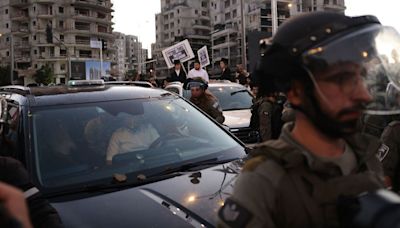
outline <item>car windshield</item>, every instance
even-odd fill
[[[245,87],[233,86],[210,86],[209,89],[212,94],[217,97],[218,100],[223,111],[235,110],[246,109],[250,109],[252,105],[252,98],[253,98]]]
[[[151,175],[154,171],[177,167],[188,162],[196,162],[211,158],[232,159],[244,156],[244,148],[218,126],[182,99],[174,97],[167,98],[154,98],[58,106],[32,109],[33,140],[37,172],[37,176],[43,188],[52,188],[79,184],[113,177],[114,174],[137,174]]]

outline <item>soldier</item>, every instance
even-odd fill
[[[386,54],[379,48],[381,44],[392,45],[384,40],[399,40],[398,34],[391,28],[382,26],[374,16],[350,17],[330,12],[316,12],[297,16],[286,21],[274,36],[271,46],[262,58],[260,66],[264,76],[260,81],[262,87],[269,83],[274,83],[278,89],[287,94],[287,99],[295,110],[296,122],[284,125],[280,139],[262,143],[251,152],[252,158],[247,161],[235,185],[233,194],[219,211],[220,225],[228,227],[341,227],[336,204],[340,196],[354,197],[363,192],[384,188],[382,167],[375,155],[382,143],[373,138],[357,133],[357,122],[363,111],[376,112],[385,112],[380,96],[382,91],[375,91],[373,85],[387,74],[374,74],[373,69],[385,63],[379,59]],[[394,49],[399,43],[392,43]],[[384,35],[385,39],[379,39]]]
[[[196,78],[188,83],[188,87],[190,88],[191,92],[191,96],[190,101],[217,121],[217,122],[222,124],[225,120],[225,118],[223,115],[222,111],[218,102],[217,98],[214,96],[207,90],[208,86],[207,84],[204,80],[200,78]]]

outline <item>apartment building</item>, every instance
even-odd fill
[[[183,40],[188,39],[195,54],[197,53],[197,50],[204,46],[210,47],[211,43],[210,40],[211,26],[209,10],[210,4],[210,0],[161,0],[161,13],[157,14],[155,18],[156,24],[156,41],[154,53],[157,60],[156,69],[157,77],[164,78],[168,76],[168,69],[161,53],[163,49]]]
[[[89,70],[98,69],[100,58],[100,49],[91,47],[91,40],[100,41],[106,45],[103,49],[104,72],[97,75],[107,74],[112,64],[115,51],[111,44],[114,40],[112,24],[112,5],[111,0],[65,0],[61,1],[53,0],[0,0],[0,46],[0,64],[9,65],[13,59],[15,69],[23,79],[25,85],[33,82],[32,76],[37,69],[44,65],[48,65],[52,68],[56,78],[54,83],[64,83],[70,79],[69,74],[74,79],[87,79]],[[51,26],[54,38],[52,43],[48,43],[46,39],[46,26]]]

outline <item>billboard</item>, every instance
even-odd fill
[[[85,80],[86,78],[86,69],[85,62],[80,62],[72,61],[71,64],[71,80]]]
[[[101,73],[100,61],[87,61],[85,62],[86,70],[86,80],[90,80],[101,79],[102,76],[109,76],[110,74],[111,66],[111,62],[103,62],[103,72]]]
[[[72,61],[71,64],[71,80],[86,80],[101,79],[101,76],[109,76],[110,74],[111,66],[111,62],[103,62],[103,72],[104,73],[100,74],[100,61],[82,61],[80,62],[76,61]]]
[[[187,61],[195,57],[192,49],[188,41],[189,40],[185,40],[165,49],[162,52],[164,58],[168,67],[169,68],[175,67],[174,66],[174,60],[180,60],[181,62],[182,63]]]

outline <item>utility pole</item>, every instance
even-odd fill
[[[271,0],[271,4],[272,18],[272,35],[275,35],[276,32],[278,27],[277,14],[277,0]]]
[[[11,56],[10,65],[10,82],[12,86],[13,84],[14,68],[14,43],[12,33],[10,33],[10,58]]]
[[[247,65],[246,48],[246,36],[245,27],[244,6],[245,8],[244,0],[241,0],[240,4],[241,10],[241,19],[242,27],[241,25],[242,35],[242,45],[241,43],[242,49],[242,62],[244,69],[247,69]]]

